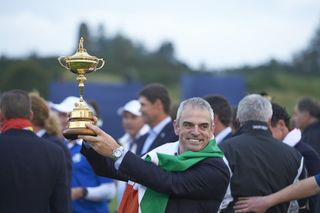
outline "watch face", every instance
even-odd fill
[[[116,158],[122,157],[121,156],[123,153],[123,147],[120,147],[116,149],[113,151],[113,156]]]
[[[115,150],[114,155],[117,159],[118,158],[121,156],[122,152],[119,150]]]

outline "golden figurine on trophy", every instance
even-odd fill
[[[89,55],[86,50],[83,46],[84,40],[82,36],[79,42],[79,47],[74,55],[65,57],[66,56],[62,56],[58,58],[59,63],[65,68],[73,73],[77,74],[76,78],[80,92],[80,96],[79,101],[69,116],[68,124],[67,129],[63,131],[64,137],[68,139],[76,139],[78,135],[97,135],[91,130],[86,127],[86,123],[94,123],[93,116],[93,112],[89,110],[83,98],[84,86],[84,82],[86,79],[85,75],[100,69],[104,66],[105,62],[102,58],[98,58],[94,56]],[[100,66],[97,65],[101,62]]]

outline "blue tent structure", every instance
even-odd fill
[[[98,83],[86,82],[84,90],[84,99],[87,101],[92,100],[96,101],[100,111],[100,115],[103,121],[102,129],[116,138],[122,137],[123,131],[121,123],[121,117],[117,114],[117,110],[127,102],[130,100],[138,98],[138,92],[142,89],[143,85],[138,83],[132,84],[122,84]],[[208,74],[189,74],[191,75],[186,75],[181,78],[181,100],[188,98],[197,96],[200,97],[211,94],[217,95],[221,95],[227,98],[231,105],[236,106],[241,99],[245,94],[245,85],[243,76],[230,75],[216,76]],[[65,98],[69,96],[79,96],[79,88],[75,82],[52,82],[49,87],[49,100],[54,103],[60,103]]]
[[[196,74],[184,75],[181,80],[181,101],[191,97],[202,97],[208,95],[220,95],[225,97],[229,102],[233,106],[237,106],[238,102],[244,97],[245,93],[245,84],[244,77],[239,75],[215,75],[199,73],[200,74]]]

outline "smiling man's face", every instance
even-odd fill
[[[182,111],[181,116],[179,121],[175,121],[174,124],[175,131],[179,138],[180,143],[179,147],[180,149],[180,153],[187,151],[199,151],[203,149],[207,145],[209,140],[213,137],[213,121],[211,121],[209,111],[197,107],[193,107],[189,105],[185,107],[184,111]]]

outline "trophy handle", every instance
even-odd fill
[[[105,63],[104,59],[100,58],[99,60],[98,58],[98,65],[100,61],[102,62],[100,66],[95,69],[97,70],[101,69],[104,65]]]
[[[69,67],[68,67],[62,63],[61,59],[65,58],[65,56],[60,56],[58,59],[58,60],[60,64],[60,65],[69,70]]]

